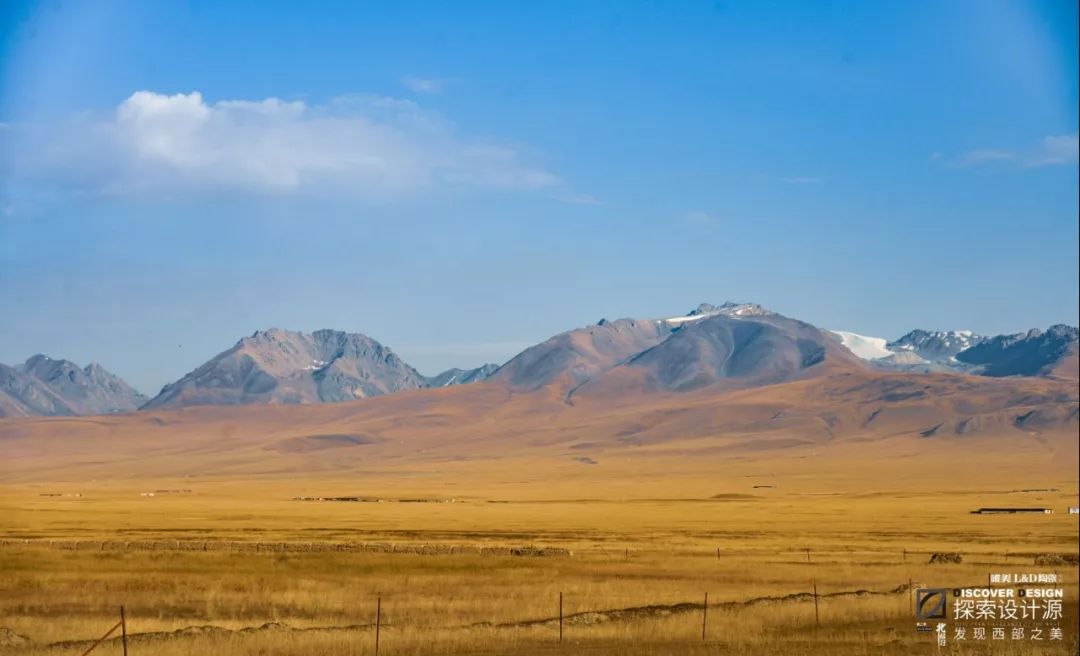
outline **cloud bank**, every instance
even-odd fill
[[[206,101],[200,92],[170,95],[140,90],[126,99],[107,117],[81,117],[60,125],[16,126],[8,131],[11,156],[5,167],[15,177],[120,195],[168,194],[202,190],[217,190],[283,194],[302,190],[345,192],[366,196],[385,197],[443,187],[466,187],[525,191],[558,188],[562,183],[557,175],[529,162],[514,148],[459,136],[445,120],[409,101],[387,97],[359,95],[341,97],[323,106],[279,99]]]
[[[994,149],[977,149],[966,152],[947,162],[950,166],[961,167],[973,167],[997,164],[1011,164],[1029,168],[1076,164],[1080,153],[1080,137],[1076,134],[1045,136],[1034,147],[1021,151]],[[941,154],[935,153],[933,159],[941,159]]]

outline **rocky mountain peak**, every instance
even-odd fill
[[[262,403],[303,403],[336,402],[425,387],[427,380],[388,348],[366,335],[327,329],[317,330],[311,333],[272,328],[257,331],[174,383],[166,386],[159,395],[148,403],[146,407],[179,407],[191,405],[208,405]]]
[[[49,415],[86,415],[133,411],[146,402],[146,398],[120,378],[95,362],[82,368],[70,360],[52,358],[41,353],[27,359],[23,364],[15,367],[3,367],[0,395],[0,416]]]

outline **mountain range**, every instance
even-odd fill
[[[409,391],[489,381],[517,393],[551,389],[570,403],[582,397],[609,398],[633,391],[652,394],[683,393],[706,389],[721,391],[753,388],[845,371],[869,370],[920,373],[942,372],[993,377],[1028,376],[1077,379],[1078,330],[1064,325],[1012,335],[988,337],[965,331],[913,331],[894,341],[841,331],[828,331],[750,303],[727,303],[719,305],[703,304],[684,315],[657,319],[601,319],[596,324],[563,332],[523,351],[501,366],[488,364],[472,369],[452,369],[427,378],[378,341],[361,334],[327,330],[306,333],[278,329],[260,330],[246,337],[148,399],[95,363],[81,369],[73,363],[38,355],[15,367],[0,365],[0,417],[100,414],[204,406],[335,403]]]
[[[996,377],[1053,375],[1075,377],[1078,337],[1078,328],[1060,324],[1045,330],[1033,329],[1025,333],[988,337],[965,331],[938,331],[914,330],[894,341],[834,330],[843,345],[876,368],[919,372],[948,371]]]
[[[257,403],[285,403],[290,404],[347,401],[427,386],[425,378],[385,346],[365,335],[323,330],[305,333],[271,328],[246,337],[175,382],[168,385],[146,405],[146,409],[200,405],[233,405]]]
[[[200,405],[235,405],[257,403],[280,403],[291,404],[337,402],[382,395],[407,390],[471,383],[487,378],[498,366],[490,364],[473,369],[452,369],[427,378],[395,354],[392,350],[366,335],[330,330],[318,330],[310,334],[273,328],[241,339],[231,348],[219,354],[176,382],[165,386],[162,391],[145,405],[146,409]]]
[[[632,319],[602,320],[595,325],[562,333],[517,355],[490,377],[518,389],[533,390],[553,384],[566,390],[567,394],[617,394],[630,388],[648,391],[690,391],[712,386],[728,389],[763,385],[789,380],[814,367],[821,371],[837,361],[860,367],[861,361],[825,332],[809,324],[779,315],[754,304],[725,303],[719,306],[703,304],[686,315],[665,319],[641,320]]]
[[[32,356],[21,365],[11,366],[0,364],[0,417],[19,416],[63,416],[105,414],[136,410],[147,402],[147,398],[97,363],[92,363],[83,368],[68,360],[50,358],[41,354]]]

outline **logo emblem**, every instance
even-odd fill
[[[947,589],[918,589],[916,592],[916,604],[915,602],[916,616],[919,619],[944,619],[946,616],[946,609]]]

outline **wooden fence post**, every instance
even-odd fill
[[[819,614],[819,610],[818,601],[819,597],[815,579],[813,582],[814,608],[815,608],[815,627],[819,626],[820,621]]]
[[[381,620],[381,596],[377,596],[377,603],[375,641],[375,656],[378,656],[379,651]]]
[[[122,640],[122,646],[123,656],[128,656],[127,639],[126,625],[125,608],[123,604],[120,607],[121,628]]]
[[[914,612],[913,597],[913,583],[911,578],[909,578],[908,586],[909,596],[909,612],[912,613]]]
[[[805,549],[806,553],[807,561],[809,564],[811,561],[810,553],[810,549],[808,548]]]
[[[705,641],[706,639],[707,614],[708,604],[708,594],[706,591],[704,598],[703,608],[702,627],[702,640]]]
[[[563,641],[563,594],[561,591],[559,594],[559,643],[561,644]]]

